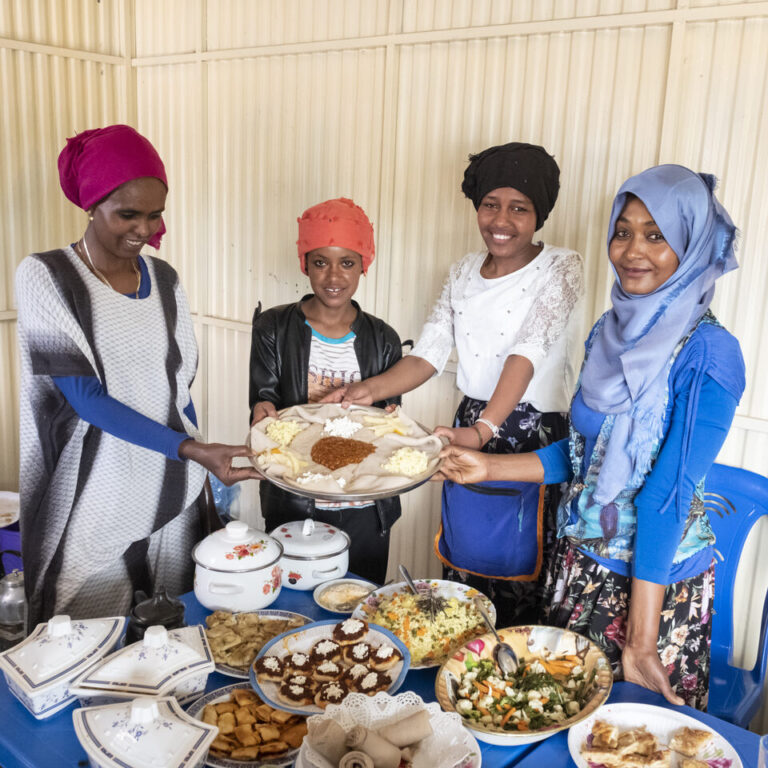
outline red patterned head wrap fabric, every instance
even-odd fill
[[[364,211],[351,200],[346,198],[338,198],[321,203],[308,209],[297,219],[299,226],[299,237],[297,242],[301,271],[307,274],[305,255],[314,249],[331,246],[346,248],[361,255],[364,274],[374,259],[375,253],[373,227]]]
[[[127,182],[137,178],[152,177],[159,179],[168,187],[164,164],[152,144],[130,126],[118,124],[82,132],[68,140],[58,159],[60,183],[65,196],[78,207],[87,210],[102,200],[118,187]],[[157,233],[148,241],[151,246],[157,248],[166,229],[163,222]]]

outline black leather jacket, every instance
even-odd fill
[[[308,370],[311,339],[311,329],[306,323],[301,304],[313,295],[309,294],[296,303],[277,306],[262,312],[260,303],[254,312],[252,324],[252,340],[250,360],[249,405],[251,415],[256,402],[270,401],[279,409],[308,402]],[[358,304],[352,301],[358,315],[350,328],[355,334],[354,347],[363,379],[382,373],[402,357],[400,337],[392,328],[381,320],[361,310]],[[313,515],[314,504],[313,500],[285,492],[271,484],[261,483],[262,508],[266,504],[280,504],[283,509],[290,507],[296,511],[297,520]],[[401,515],[399,497],[393,497],[376,502],[382,530],[387,530]],[[400,404],[400,397],[373,404],[381,408],[390,403]]]

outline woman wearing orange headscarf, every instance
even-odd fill
[[[402,357],[398,334],[382,320],[362,311],[353,298],[361,276],[366,273],[375,256],[373,228],[364,211],[350,199],[338,198],[310,207],[299,219],[298,253],[300,268],[309,278],[312,290],[298,302],[275,307],[262,313],[260,305],[254,313],[250,367],[250,401],[252,424],[276,413],[277,409],[320,400],[331,391],[387,370]],[[322,502],[297,496],[263,480],[260,489],[261,505],[267,531],[284,523],[310,517],[336,526],[351,536],[349,570],[380,584],[385,580],[391,526],[400,516],[399,498],[348,504]],[[373,404],[382,407],[399,399]]]
[[[232,457],[246,455],[246,447],[201,443],[190,393],[197,366],[197,346],[185,294],[171,265],[140,252],[146,244],[158,247],[165,228],[162,217],[168,188],[163,162],[149,141],[127,125],[114,125],[84,132],[68,140],[59,157],[60,184],[67,198],[89,214],[84,233],[71,246],[26,257],[16,271],[21,379],[20,416],[20,478],[22,547],[31,626],[61,612],[76,618],[126,614],[136,590],[152,591],[158,584],[177,594],[191,589],[193,576],[192,546],[204,535],[201,494],[208,469],[228,484],[255,475],[255,470],[232,468]]]

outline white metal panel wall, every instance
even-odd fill
[[[85,214],[65,199],[59,186],[55,160],[67,137],[86,128],[130,120],[130,61],[104,56],[122,51],[124,30],[119,3],[98,5],[88,2],[47,3],[4,2],[0,6],[0,39],[0,91],[3,101],[0,117],[0,224],[4,245],[0,265],[0,386],[0,489],[18,489],[18,366],[13,288],[15,267],[28,253],[58,248],[77,239],[85,228]],[[72,56],[59,55],[66,46],[81,46]]]
[[[124,0],[106,0],[99,2],[88,0],[4,0],[0,5],[0,37],[13,41],[63,47],[78,52],[89,52],[120,56],[127,55],[124,49],[125,35]]]

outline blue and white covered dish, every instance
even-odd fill
[[[197,768],[204,765],[209,746],[219,732],[217,727],[188,716],[173,697],[140,697],[135,699],[103,706],[76,709],[72,714],[76,736],[88,756],[91,768]]]
[[[154,625],[146,629],[143,639],[118,650],[83,672],[72,682],[72,690],[84,705],[104,704],[140,696],[174,696],[184,705],[203,693],[209,673],[214,670],[215,664],[207,638],[202,626],[198,625],[169,630],[161,625]]]
[[[59,615],[51,618],[48,622],[39,624],[31,634],[17,645],[0,654],[0,665],[10,690],[23,705],[38,719],[47,718],[68,705],[75,697],[69,687],[74,678],[104,657],[114,648],[120,638],[125,620],[124,616],[94,619],[72,620],[67,615]]]

